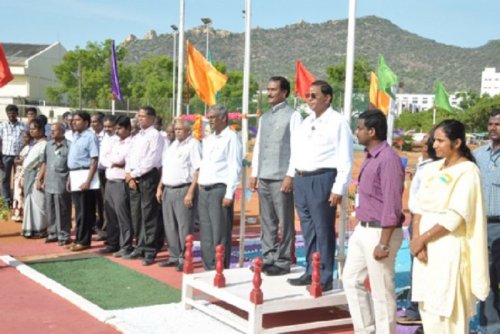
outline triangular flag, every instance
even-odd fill
[[[227,76],[220,72],[203,57],[201,53],[192,46],[190,42],[187,42],[187,75],[188,81],[202,101],[209,106],[216,104],[216,93],[227,83]]]
[[[398,83],[398,78],[396,74],[391,70],[385,62],[383,55],[379,55],[378,66],[378,84],[379,90],[385,91],[388,94],[395,99],[395,97],[392,91],[392,87]]]
[[[112,91],[113,99],[118,99],[119,101],[123,101],[123,99],[120,88],[119,83],[118,70],[116,58],[115,47],[115,42],[116,41],[112,40],[111,51],[111,61],[112,65],[111,70],[111,77]]]
[[[378,82],[378,78],[374,72],[370,72],[370,90],[369,94],[370,98],[370,103],[377,108],[387,115],[389,111],[390,107],[390,96],[386,92],[379,90]]]
[[[449,102],[449,96],[446,90],[440,81],[436,81],[435,84],[435,96],[434,105],[439,108],[443,109],[449,112],[453,112],[453,109]]]
[[[13,76],[10,70],[7,59],[6,58],[4,50],[2,45],[0,43],[0,88],[4,86],[13,79]]]
[[[306,99],[306,95],[309,91],[312,81],[313,83],[316,79],[307,69],[302,63],[301,60],[296,60],[296,67],[295,90],[295,95],[300,96],[303,101],[307,100]]]

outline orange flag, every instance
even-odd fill
[[[369,93],[370,103],[377,108],[387,115],[390,108],[390,96],[386,92],[379,90],[378,83],[378,79],[375,73],[371,71],[370,76],[370,89]]]
[[[5,54],[4,50],[2,45],[0,43],[0,87],[2,87],[12,80],[13,80],[13,76],[10,70]]]
[[[202,54],[192,46],[188,40],[187,45],[187,76],[189,84],[193,87],[200,99],[209,106],[216,104],[216,93],[227,83],[227,76],[220,72],[202,56]]]
[[[299,95],[304,102],[306,99],[306,95],[309,91],[312,81],[313,83],[316,79],[307,69],[302,63],[300,59],[296,61],[295,95]]]

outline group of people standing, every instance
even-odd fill
[[[45,140],[45,124],[36,118],[29,125],[31,140],[24,139],[29,149],[23,160],[24,196],[23,235],[43,235],[74,252],[90,248],[92,230],[95,225],[97,192],[103,193],[102,229],[106,230],[106,247],[99,252],[129,259],[142,258],[143,265],[151,265],[167,239],[169,258],[159,265],[182,270],[185,237],[193,232],[195,217],[199,217],[200,240],[203,266],[207,270],[215,269],[215,245],[225,246],[224,267],[230,267],[234,198],[242,166],[242,143],[238,135],[228,127],[228,110],[216,104],[206,113],[212,133],[200,142],[191,136],[191,123],[177,118],[169,131],[176,136],[167,140],[155,127],[156,111],[150,106],[141,107],[136,117],[139,128],[135,130],[129,117],[92,116],[82,111],[73,114],[70,128],[59,122],[51,126],[51,140]],[[426,139],[426,148],[433,151],[432,161],[419,165],[418,188],[412,195],[412,236],[410,247],[413,257],[413,300],[418,303],[426,333],[466,333],[477,300],[487,300],[481,306],[481,325],[492,333],[498,330],[498,267],[499,186],[498,159],[500,152],[500,111],[495,109],[491,115],[488,126],[491,143],[472,154],[466,145],[464,125],[456,120],[446,120],[437,125]],[[294,236],[294,208],[298,214],[305,245],[306,267],[303,275],[286,280],[293,286],[307,286],[312,283],[312,253],[320,252],[320,282],[323,292],[333,289],[336,208],[348,194],[352,174],[354,137],[347,121],[332,108],[333,88],[321,79],[312,83],[306,100],[311,112],[305,119],[287,103],[291,85],[285,77],[275,76],[268,81],[268,100],[272,108],[260,118],[253,156],[249,189],[258,193],[264,275],[277,276],[290,274]],[[360,113],[355,134],[359,143],[365,146],[366,156],[359,172],[355,197],[355,209],[358,223],[350,239],[342,280],[356,333],[394,333],[396,325],[396,301],[394,285],[395,259],[403,239],[403,193],[405,172],[400,158],[387,141],[387,119],[381,111],[374,109]],[[4,179],[22,148],[23,128],[17,118],[17,107],[7,106],[8,121],[0,126]],[[74,206],[76,231],[75,240],[70,239],[71,202]],[[2,194],[8,201],[11,186],[2,179]]]

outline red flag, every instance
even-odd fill
[[[300,60],[296,61],[295,95],[299,95],[304,102],[306,99],[306,95],[309,91],[311,85],[316,79],[307,69]]]
[[[0,87],[4,86],[13,79],[13,76],[10,70],[2,45],[0,43]]]

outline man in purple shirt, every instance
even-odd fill
[[[354,327],[355,333],[395,333],[396,319],[396,299],[394,285],[394,268],[396,254],[401,244],[403,236],[401,227],[404,220],[402,212],[402,200],[404,176],[404,172],[400,158],[386,141],[387,135],[387,123],[386,118],[380,110],[369,110],[362,113],[359,117],[356,133],[359,143],[365,146],[366,158],[361,167],[358,179],[358,188],[356,196],[356,215],[359,221],[350,239],[347,258],[342,279]],[[371,294],[366,290],[365,279],[370,278]]]

